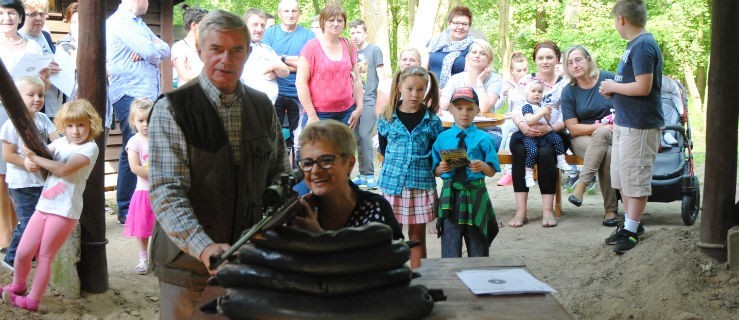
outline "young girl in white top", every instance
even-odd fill
[[[139,261],[134,270],[137,274],[148,274],[148,241],[153,229],[155,218],[149,199],[149,171],[148,160],[149,156],[148,143],[148,118],[153,104],[151,100],[137,99],[132,102],[130,109],[129,122],[131,128],[135,128],[136,133],[128,142],[126,146],[131,170],[137,177],[136,188],[132,197],[129,210],[124,228],[124,236],[137,237],[139,244],[139,250],[138,255]]]
[[[36,165],[26,160],[22,152],[23,142],[11,120],[6,120],[0,129],[0,139],[2,139],[2,156],[7,163],[6,180],[17,218],[19,223],[15,226],[12,239],[2,263],[9,267],[13,266],[17,248],[25,229],[34,211],[44,184],[44,178]],[[43,139],[56,140],[59,136],[56,129],[47,115],[39,111],[44,106],[45,98],[45,85],[41,78],[26,76],[18,79],[15,83],[30,116]]]
[[[24,152],[29,161],[48,171],[49,175],[46,180],[35,212],[31,218],[19,245],[15,261],[15,271],[12,283],[2,288],[3,301],[13,306],[31,311],[37,311],[42,297],[50,280],[51,265],[58,251],[75,227],[81,215],[86,181],[98,158],[99,150],[94,140],[103,130],[102,121],[92,105],[87,100],[75,100],[64,104],[55,117],[55,123],[58,129],[64,131],[64,138],[55,140],[48,147],[54,159],[43,158],[25,147]],[[33,285],[27,296],[27,282],[34,256],[37,262]]]

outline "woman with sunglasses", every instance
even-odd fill
[[[356,162],[356,142],[353,132],[347,125],[335,120],[322,120],[306,125],[298,139],[301,150],[301,158],[298,162],[299,168],[305,172],[304,180],[311,192],[301,200],[306,214],[302,216],[296,216],[293,221],[297,227],[316,232],[361,226],[371,222],[380,222],[388,225],[393,229],[394,239],[402,239],[403,235],[389,203],[380,195],[360,189],[348,178]]]

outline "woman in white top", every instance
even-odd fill
[[[191,7],[184,3],[181,8],[183,11],[184,28],[188,32],[185,38],[174,43],[171,50],[171,60],[175,69],[178,80],[178,86],[186,83],[200,74],[203,64],[199,57],[195,46],[197,27],[199,23],[208,12],[207,10],[197,7]]]

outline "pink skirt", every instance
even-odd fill
[[[150,204],[149,195],[147,190],[136,190],[132,196],[123,232],[125,236],[144,238],[151,236],[154,224],[156,219]]]
[[[438,197],[435,189],[421,190],[423,189],[408,189],[404,188],[399,195],[382,194],[390,204],[398,223],[403,224],[423,224],[434,220],[437,214],[437,201]]]

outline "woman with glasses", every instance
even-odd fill
[[[319,23],[322,30],[322,36],[308,41],[303,47],[298,62],[296,74],[296,85],[300,102],[303,106],[304,113],[301,117],[302,121],[301,126],[325,119],[333,119],[344,123],[353,129],[358,125],[363,108],[363,87],[357,64],[357,49],[351,40],[341,37],[346,27],[346,12],[342,7],[334,5],[327,5],[320,13]]]
[[[348,177],[356,161],[356,142],[353,131],[343,123],[333,120],[322,120],[306,125],[298,139],[301,150],[301,158],[298,162],[299,168],[305,172],[304,180],[311,192],[301,200],[306,215],[295,217],[293,221],[297,227],[316,232],[327,230],[335,230],[345,227],[357,227],[372,222],[380,222],[388,225],[393,229],[394,239],[403,238],[402,232],[394,215],[391,206],[381,195],[359,189]]]
[[[49,1],[45,0],[23,0],[25,12],[26,21],[23,26],[18,32],[29,40],[37,43],[41,47],[43,55],[55,54],[56,48],[49,32],[43,30],[48,17]],[[43,112],[52,120],[64,101],[64,95],[57,87],[53,86],[46,90],[45,95],[45,99]],[[60,71],[59,65],[56,62],[52,62],[50,70],[52,75]]]
[[[617,199],[615,191],[611,188],[610,168],[612,133],[612,124],[607,117],[612,114],[612,100],[605,97],[597,92],[601,82],[607,79],[614,79],[614,73],[600,70],[588,51],[582,45],[576,45],[567,49],[563,57],[564,69],[569,84],[562,89],[561,102],[564,122],[571,136],[571,147],[575,155],[583,159],[582,171],[568,200],[576,206],[580,206],[588,184],[592,181],[597,173],[604,205],[603,225],[613,227],[618,225],[617,216]]]
[[[439,86],[443,89],[452,75],[462,72],[465,68],[465,60],[471,46],[473,38],[469,33],[472,22],[472,14],[469,8],[464,6],[456,6],[450,12],[448,16],[448,28],[431,39],[426,45],[429,56],[428,65],[427,69],[433,73],[439,81]]]

